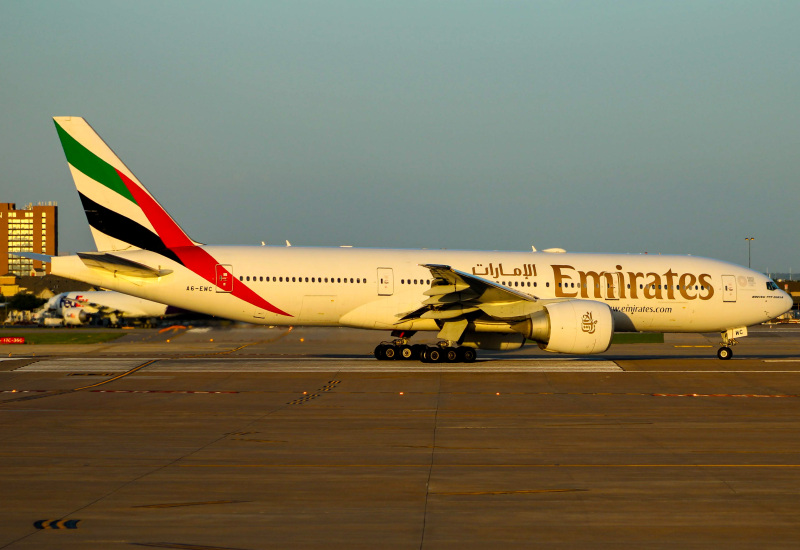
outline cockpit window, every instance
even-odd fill
[[[778,286],[772,281],[768,281],[766,284],[767,288],[767,290],[771,291],[780,290]]]

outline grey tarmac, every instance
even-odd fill
[[[598,356],[574,358],[550,355],[530,347],[513,353],[483,353],[474,365],[444,365],[376,361],[369,356],[382,333],[339,329],[293,329],[263,328],[136,330],[111,343],[61,346],[3,346],[0,373],[0,548],[200,548],[204,549],[319,548],[763,548],[797,548],[800,531],[800,330],[792,327],[753,327],[729,362],[716,359],[717,335],[668,335],[664,344],[621,344]]]

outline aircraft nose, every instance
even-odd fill
[[[791,310],[794,304],[792,296],[786,292],[783,292],[784,296],[783,303],[784,306],[786,311]]]

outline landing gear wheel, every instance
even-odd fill
[[[393,345],[386,345],[383,352],[385,360],[394,360],[398,358],[398,348]]]
[[[412,346],[404,345],[399,347],[398,359],[403,360],[411,360],[415,358],[415,351]]]
[[[457,352],[461,361],[465,363],[473,363],[476,359],[476,351],[472,348],[463,346],[456,349]]]
[[[442,350],[444,351],[443,355],[446,362],[451,363],[459,362],[460,360],[459,355],[456,348],[449,347]]]
[[[380,344],[374,349],[374,354],[377,359],[382,361],[389,360],[393,360],[399,357],[399,351],[397,347],[393,345],[385,344]]]
[[[723,360],[727,360],[731,359],[732,355],[733,355],[732,350],[730,347],[724,346],[720,348],[719,349],[717,353],[719,359]]]
[[[443,351],[438,348],[429,348],[426,353],[429,362],[436,363],[442,362],[444,359],[444,355]]]

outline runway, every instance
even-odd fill
[[[214,358],[170,359],[149,358],[145,359],[72,358],[41,360],[19,368],[14,372],[123,372],[140,364],[144,361],[153,361],[146,368],[146,372],[223,372],[227,373],[256,372],[272,373],[323,372],[407,373],[486,373],[575,372],[618,372],[622,369],[612,361],[564,359],[513,360],[487,361],[469,364],[426,364],[415,361],[377,361],[373,358],[336,359],[328,358],[293,358],[289,359],[216,357]]]
[[[731,361],[718,361],[711,346],[714,335],[673,337],[663,344],[620,346],[596,357],[566,358],[528,349],[509,354],[485,354],[472,365],[429,365],[368,359],[375,335],[353,331],[243,329],[163,335],[135,330],[116,343],[78,347],[22,346],[0,363],[0,482],[3,489],[0,548],[189,548],[243,550],[266,548],[696,548],[795,548],[800,531],[800,334],[795,331],[752,330]]]

